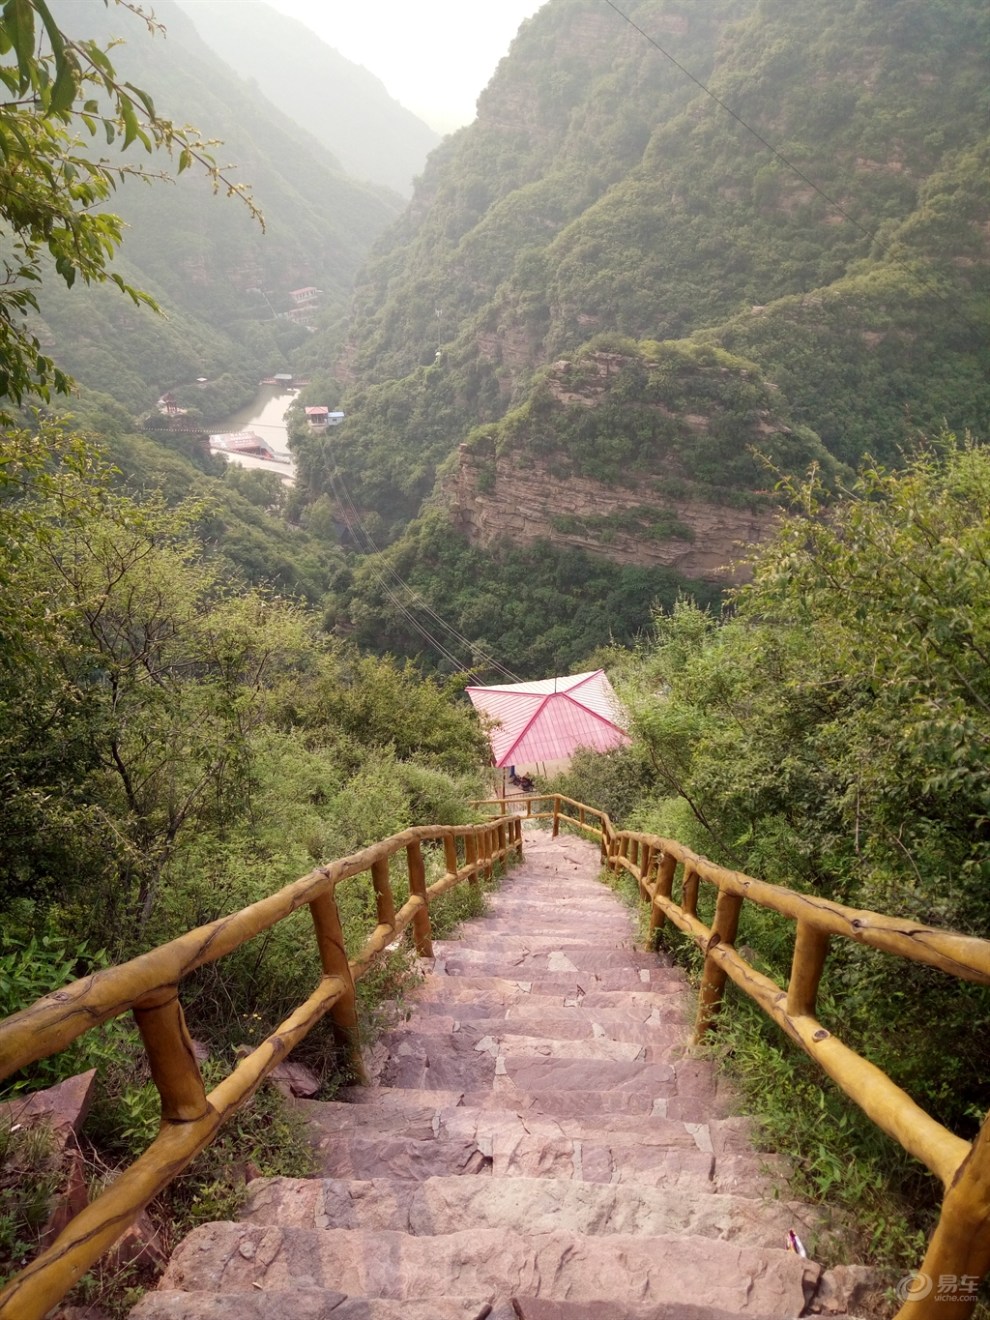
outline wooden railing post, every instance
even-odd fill
[[[663,854],[658,873],[654,894],[671,900],[676,867],[678,863],[675,854],[667,852]],[[650,925],[650,934],[651,938],[662,928],[666,920],[666,915],[658,904],[651,903]]]
[[[432,935],[425,881],[425,866],[420,842],[414,842],[407,845],[406,849],[409,880],[409,891],[412,896],[422,899],[423,905],[413,917],[414,942],[419,956],[425,958],[433,957]]]
[[[309,906],[314,924],[322,969],[326,977],[338,977],[345,983],[345,992],[329,1010],[338,1042],[346,1055],[350,1071],[361,1084],[365,1084],[367,1079],[360,1048],[360,1037],[354,983],[346,950],[338,909],[333,894],[327,890],[310,902]]]
[[[681,906],[688,915],[696,917],[700,883],[700,875],[689,864],[685,863],[683,877]]]
[[[559,833],[560,805],[559,797],[555,796],[553,800],[554,804],[553,809],[552,836],[554,838],[558,837]]]
[[[711,950],[722,944],[731,944],[735,941],[743,898],[721,890],[717,900],[711,935],[708,942],[699,999],[698,1012],[694,1038],[697,1043],[711,1024],[721,1005],[727,974],[722,965],[711,957]]]
[[[474,888],[478,883],[479,857],[479,837],[473,834],[466,834],[465,839],[465,864],[470,868],[469,883]],[[483,848],[484,835],[481,836]]]
[[[640,896],[644,899],[648,899],[651,895],[648,887],[650,874],[653,864],[653,848],[648,844],[644,844],[641,850],[639,865],[640,870],[639,879]]]
[[[394,928],[396,920],[394,901],[391,888],[389,861],[388,857],[384,857],[372,863],[371,871],[376,899],[378,924]]]
[[[499,856],[503,861],[507,856],[507,829],[505,821],[501,821],[497,826],[498,850]]]
[[[978,1282],[990,1271],[990,1119],[988,1115],[968,1154],[958,1169],[946,1192],[939,1220],[920,1269],[914,1276],[914,1291],[909,1292],[894,1320],[937,1320],[944,1315],[956,1320],[966,1320],[976,1306]]]
[[[495,862],[494,855],[497,838],[497,833],[496,829],[493,825],[485,831],[485,877],[489,882],[493,879]]]
[[[452,877],[456,876],[459,868],[457,854],[457,845],[456,838],[453,832],[449,832],[444,835],[445,864],[447,876]]]
[[[787,1011],[790,1016],[814,1015],[819,984],[829,947],[830,939],[829,935],[816,929],[806,922],[798,921],[791,970],[787,993]]]
[[[161,1096],[161,1121],[180,1123],[197,1121],[205,1116],[208,1106],[204,1085],[179,999],[177,986],[172,985],[150,994],[134,1006],[133,1014],[148,1057],[152,1078]]]

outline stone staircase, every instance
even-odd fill
[[[411,1018],[385,1037],[375,1086],[348,1091],[339,1102],[308,1104],[322,1157],[323,1178],[254,1182],[243,1222],[202,1226],[179,1246],[159,1286],[132,1313],[133,1320],[577,1320],[726,1320],[733,1316],[788,1320],[809,1312],[822,1281],[820,1266],[785,1249],[789,1228],[805,1239],[814,1232],[811,1211],[775,1197],[766,1157],[752,1152],[745,1120],[734,1117],[711,1067],[687,1050],[693,1004],[681,972],[634,948],[634,918],[599,881],[598,849],[579,840],[526,832],[526,861],[508,874],[487,915],[466,925],[461,940],[435,945],[436,962],[412,1004]]]

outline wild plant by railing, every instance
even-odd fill
[[[876,1124],[940,1178],[945,1189],[941,1213],[924,1260],[916,1272],[896,1320],[962,1320],[975,1308],[975,1293],[970,1287],[938,1288],[939,1280],[981,1280],[990,1270],[990,1114],[973,1144],[963,1140],[935,1120],[876,1066],[837,1039],[815,1016],[818,989],[832,937],[841,937],[931,967],[963,980],[990,986],[990,941],[924,926],[809,896],[718,866],[671,839],[629,831],[617,831],[604,812],[560,795],[529,795],[524,798],[498,798],[482,804],[552,822],[555,836],[562,820],[600,842],[603,864],[633,876],[650,908],[650,931],[657,932],[667,920],[692,939],[705,957],[694,1038],[698,1042],[716,1021],[727,978],[737,985],[800,1046]],[[796,924],[791,972],[785,988],[759,972],[733,946],[744,901],[781,914]],[[710,885],[718,892],[711,927],[698,918],[700,885]]]
[[[412,828],[343,859],[321,867],[260,902],[190,932],[131,961],[73,983],[0,1022],[0,1080],[30,1064],[60,1051],[88,1030],[130,1011],[134,1014],[161,1099],[162,1129],[149,1148],[94,1201],[75,1217],[53,1243],[9,1283],[0,1295],[1,1320],[41,1320],[137,1217],[143,1208],[210,1142],[222,1124],[253,1095],[259,1084],[328,1011],[356,1070],[360,1073],[354,984],[386,947],[411,925],[418,955],[432,957],[429,904],[453,886],[491,875],[494,863],[522,853],[522,823],[514,817],[473,826]],[[214,962],[306,905],[310,907],[323,975],[312,995],[207,1095],[179,1001],[178,984],[199,967]],[[370,871],[376,901],[377,925],[355,957],[348,960],[334,894],[337,884]],[[397,912],[390,877],[391,858],[404,853],[410,897]],[[423,844],[443,844],[446,870],[441,879],[427,887]]]

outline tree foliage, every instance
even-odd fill
[[[9,432],[0,474],[0,792],[6,826],[0,850],[0,896],[6,904],[30,903],[43,926],[52,911],[69,932],[121,955],[148,930],[167,938],[173,921],[194,923],[201,897],[218,916],[223,897],[201,887],[209,874],[237,878],[235,898],[249,901],[252,883],[267,891],[306,869],[314,856],[353,849],[458,800],[451,778],[474,774],[482,755],[482,737],[469,708],[415,673],[325,642],[313,613],[269,586],[245,587],[203,537],[213,513],[201,500],[170,507],[159,497],[137,501],[112,483],[112,473],[79,441],[48,425],[39,431]]]
[[[740,591],[724,624],[686,601],[657,622],[655,637],[631,663],[619,691],[632,710],[639,757],[651,767],[652,785],[630,817],[743,871],[849,904],[983,936],[990,934],[990,558],[990,453],[947,439],[917,455],[901,474],[870,465],[839,504],[821,506],[815,482],[790,487],[799,509],[754,561],[754,580]],[[948,1122],[965,1127],[988,1106],[986,1045],[990,1007],[985,992],[914,965],[842,943],[832,949],[825,998],[834,1026]],[[786,980],[790,953],[787,935],[747,906],[745,939],[780,979]]]

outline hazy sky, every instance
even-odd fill
[[[305,23],[327,43],[354,62],[364,66],[380,78],[394,98],[442,133],[472,121],[476,99],[506,52],[523,19],[535,13],[545,0],[372,0],[269,0],[271,6]]]

